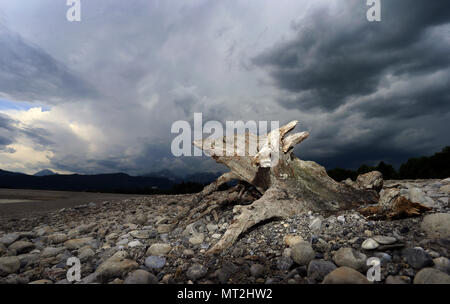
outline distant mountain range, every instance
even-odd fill
[[[132,176],[122,173],[88,175],[74,174],[59,174],[47,169],[39,171],[33,175],[29,175],[21,173],[5,171],[0,169],[0,188],[27,189],[50,190],[73,191],[110,192],[139,193],[148,193],[161,191],[169,192],[177,185],[186,183],[191,184],[208,184],[217,178],[222,173],[198,173],[183,177],[180,177],[169,170],[165,170],[140,176]]]
[[[219,177],[222,173],[218,172],[213,173],[209,172],[204,172],[186,175],[185,177],[181,177],[178,175],[169,170],[163,170],[159,171],[143,175],[143,176],[152,177],[164,177],[176,183],[189,182],[204,184],[208,184],[210,183]]]

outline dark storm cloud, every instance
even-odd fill
[[[7,146],[13,143],[13,140],[16,135],[16,131],[12,124],[13,124],[13,120],[8,117],[7,116],[0,113],[0,151],[5,151],[10,152],[11,150],[6,151],[8,150]]]
[[[8,95],[17,100],[34,101],[36,100],[50,103],[64,100],[83,99],[96,96],[96,92],[91,86],[68,70],[65,65],[59,62],[40,48],[27,42],[18,35],[12,32],[0,23],[0,92]]]
[[[450,22],[450,4],[447,0],[429,1],[382,1],[382,22],[367,22],[365,13],[367,8],[362,1],[352,1],[350,6],[345,11],[343,15],[331,16],[326,8],[316,10],[299,23],[293,23],[293,28],[297,33],[293,40],[281,43],[253,59],[255,64],[268,70],[278,87],[292,93],[289,97],[280,98],[279,102],[285,107],[304,109],[319,108],[326,111],[331,111],[346,103],[350,97],[366,96],[375,93],[386,75],[403,76],[412,76],[430,73],[450,67],[450,47],[448,39],[448,27],[441,30],[437,27]],[[444,74],[448,81],[441,87],[419,92],[416,99],[412,95],[410,115],[421,115],[422,106],[418,105],[439,95],[449,86],[448,71]],[[448,97],[448,92],[432,103],[434,107],[447,106],[444,99]],[[386,111],[378,109],[374,114],[390,111],[393,106],[385,101]]]
[[[449,96],[450,46],[448,1],[382,0],[382,22],[369,23],[366,19],[367,7],[364,0],[287,0],[281,1],[259,0],[257,5],[248,1],[183,1],[103,0],[82,2],[82,23],[70,23],[65,20],[65,3],[54,4],[55,0],[41,0],[24,8],[20,1],[5,1],[3,6],[9,30],[0,26],[0,97],[13,101],[38,101],[52,105],[45,110],[1,110],[16,120],[0,119],[0,148],[3,152],[17,142],[17,149],[27,148],[13,157],[3,153],[0,163],[21,172],[23,166],[34,172],[39,167],[80,173],[121,172],[140,174],[167,169],[181,172],[216,171],[214,161],[205,157],[173,157],[169,146],[175,135],[170,132],[172,122],[182,119],[192,124],[194,111],[203,113],[203,121],[250,120],[288,121],[298,119],[301,123],[300,129],[310,131],[311,137],[295,150],[301,158],[317,161],[323,165],[349,167],[383,160],[399,163],[408,157],[434,153],[449,143],[444,130],[450,129]],[[26,155],[38,150],[50,152],[35,159]],[[266,85],[266,75],[275,82],[275,86]]]
[[[191,157],[179,158],[175,157],[171,154],[170,147],[167,143],[156,143],[154,144],[143,144],[139,152],[133,155],[110,156],[108,159],[84,159],[83,156],[75,155],[56,155],[51,161],[52,166],[61,170],[72,172],[81,172],[88,174],[108,173],[125,172],[132,175],[142,175],[153,172],[160,171],[164,169],[176,172],[177,175],[182,176],[195,172],[224,172],[224,166],[218,164],[213,160],[205,156],[201,157]]]
[[[253,59],[254,64],[268,72],[276,87],[281,89],[276,101],[284,108],[301,110],[312,127],[311,138],[295,150],[298,155],[317,161],[327,167],[357,167],[363,163],[374,164],[382,160],[398,165],[411,157],[433,154],[449,144],[448,137],[443,130],[450,128],[450,39],[450,3],[446,1],[382,1],[381,22],[367,22],[365,1],[343,1],[340,13],[332,12],[329,6],[323,5],[315,8],[301,20],[292,22],[293,38],[279,42]]]

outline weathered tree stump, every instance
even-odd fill
[[[344,210],[355,209],[369,205],[377,204],[379,199],[378,191],[382,188],[383,183],[381,173],[375,171],[359,177],[357,181],[352,183],[339,183],[328,176],[324,167],[312,161],[305,161],[298,158],[293,154],[293,147],[309,137],[309,132],[303,132],[287,135],[296,125],[298,121],[294,121],[265,135],[257,135],[249,133],[234,135],[234,143],[230,138],[208,139],[194,142],[194,145],[202,149],[219,163],[226,165],[231,171],[226,173],[196,196],[192,204],[197,205],[195,210],[190,210],[179,216],[178,221],[187,216],[185,223],[189,223],[192,212],[208,212],[208,208],[215,209],[222,204],[232,201],[239,202],[240,195],[234,196],[221,200],[214,197],[215,191],[223,184],[231,180],[240,180],[254,186],[260,193],[260,197],[253,195],[255,200],[250,205],[236,205],[233,210],[236,215],[221,240],[207,252],[216,253],[230,246],[236,241],[240,234],[256,224],[272,218],[286,218],[305,211],[311,211],[327,215],[334,214]]]

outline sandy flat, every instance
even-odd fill
[[[45,215],[46,213],[64,208],[68,208],[90,203],[90,202],[99,203],[106,201],[111,201],[122,200],[133,197],[140,197],[137,195],[101,193],[79,192],[57,191],[36,190],[18,189],[0,189],[0,218],[20,218],[41,215]]]

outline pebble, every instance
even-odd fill
[[[450,261],[448,258],[444,257],[441,257],[433,259],[434,266],[435,268],[448,274],[450,274]]]
[[[26,253],[29,252],[35,248],[35,246],[33,243],[26,241],[17,241],[13,243],[7,248],[10,250],[16,250],[14,251],[18,254]]]
[[[291,248],[291,257],[296,264],[301,265],[308,265],[310,261],[314,259],[315,257],[315,253],[313,249],[309,243],[304,241],[297,243],[295,243]]]
[[[151,256],[161,256],[165,255],[170,252],[172,248],[170,244],[160,243],[154,243],[156,244],[152,244],[148,249],[146,253],[146,255]]]
[[[9,233],[0,238],[0,243],[4,245],[4,246],[8,246],[14,242],[19,238],[19,234],[17,233]]]
[[[83,261],[84,261],[95,255],[95,253],[89,246],[85,246],[79,250],[78,258]]]
[[[202,243],[203,242],[205,237],[204,238],[204,234],[200,233],[198,233],[194,235],[190,238],[189,237],[189,242],[194,245],[198,245]]]
[[[172,225],[168,224],[162,224],[157,227],[157,232],[161,234],[168,233],[172,230]]]
[[[164,267],[166,263],[166,259],[164,257],[160,256],[150,256],[146,258],[144,263],[146,267],[150,268],[151,269],[160,269]]]
[[[377,243],[385,245],[389,245],[394,243],[398,240],[394,237],[392,237],[386,236],[376,235],[371,238],[377,242]]]
[[[63,251],[64,251],[64,248],[60,247],[59,248],[53,247],[45,247],[41,254],[41,257],[45,258],[52,257],[57,255]]]
[[[123,282],[123,284],[158,284],[158,280],[156,276],[152,274],[147,271],[140,269],[130,272]]]
[[[264,266],[260,264],[253,264],[250,268],[250,272],[253,277],[257,278],[262,277],[265,271]]]
[[[132,237],[139,239],[149,239],[152,235],[151,231],[149,230],[134,230],[129,233]],[[153,235],[154,237],[154,234]]]
[[[439,270],[432,268],[425,268],[421,270],[415,275],[413,283],[416,284],[450,284],[450,276],[447,274]]]
[[[183,255],[187,257],[191,257],[195,255],[195,252],[191,249],[187,249],[183,250]]]
[[[424,193],[418,188],[414,187],[409,189],[409,197],[407,198],[413,202],[419,203],[423,203],[426,201]]]
[[[195,264],[191,266],[190,266],[186,273],[187,278],[193,281],[195,281],[205,276],[207,272],[207,268],[204,266],[200,264]]]
[[[352,268],[344,266],[336,269],[331,272],[327,275],[325,277],[322,283],[325,284],[368,284],[370,283],[365,276],[360,273]]]
[[[385,281],[386,284],[410,284],[411,282],[411,278],[407,276],[391,276],[391,275],[387,277]]]
[[[299,243],[303,241],[303,238],[301,236],[297,235],[285,235],[283,240],[286,245],[290,247],[291,247],[297,243]]]
[[[133,270],[139,267],[138,266],[137,262],[128,258],[128,254],[124,251],[118,251],[111,257],[102,263],[96,270],[97,276],[100,280],[104,282],[108,280],[113,278],[120,277]]]
[[[337,268],[336,265],[329,261],[326,261],[322,259],[318,260],[313,260],[309,263],[307,271],[307,276],[312,280],[319,282],[323,281],[324,277]]]
[[[422,249],[416,248],[407,248],[402,251],[402,255],[405,259],[409,265],[416,269],[419,269],[433,265],[433,261],[431,257],[427,252]]]
[[[129,241],[128,246],[129,248],[140,247],[144,246],[145,245],[138,240],[135,240],[130,242]]]
[[[214,224],[210,224],[212,223],[206,225],[207,230],[211,233],[213,233],[218,229],[218,225]]]
[[[360,271],[365,269],[367,265],[366,264],[367,256],[364,254],[351,248],[346,247],[348,248],[341,248],[335,253],[333,257],[333,261],[339,266],[346,266],[354,269]]]
[[[383,265],[392,261],[392,256],[386,253],[382,252],[375,252],[373,255],[378,258],[379,258],[382,265]]]
[[[379,247],[379,245],[374,239],[370,238],[369,238],[362,243],[361,248],[367,250],[371,250],[375,249]]]
[[[160,235],[160,239],[165,243],[169,243],[169,235],[166,233]]]
[[[78,249],[87,245],[94,240],[93,239],[92,237],[86,237],[84,238],[76,239],[72,239],[65,242],[64,241],[64,245],[67,249],[71,250]]]
[[[44,279],[40,279],[42,280],[38,280],[28,283],[29,284],[44,285],[54,284],[53,283],[51,280]]]
[[[309,227],[312,231],[317,232],[321,230],[322,222],[323,221],[319,218],[314,218],[309,225]]]
[[[372,237],[373,236],[373,232],[369,230],[365,230],[364,233],[367,237]]]
[[[49,235],[47,238],[51,245],[52,244],[59,244],[64,242],[67,241],[68,238],[66,234],[62,233],[54,233],[56,234]]]
[[[436,213],[434,214],[430,214],[425,216],[421,224],[421,227],[429,237],[434,238],[450,238],[450,213]]]
[[[445,185],[441,187],[440,186],[440,191],[446,193],[450,193],[450,185]]]
[[[19,258],[15,256],[10,256],[8,257],[0,257],[0,276],[5,276],[10,274],[15,273],[20,269],[20,263],[21,265]]]
[[[293,264],[294,263],[291,257],[283,255],[277,259],[277,268],[280,270],[289,270]]]

